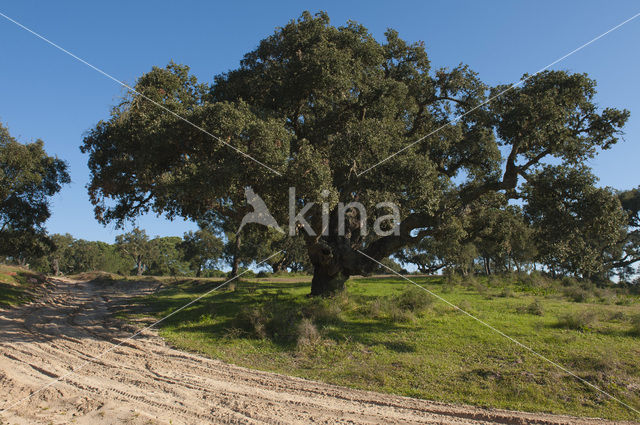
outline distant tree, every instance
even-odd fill
[[[75,239],[68,233],[66,234],[55,234],[50,237],[53,243],[53,248],[46,257],[46,262],[55,275],[57,276],[64,272],[69,272],[71,262],[70,255],[71,247]]]
[[[148,260],[149,266],[146,273],[152,275],[169,275],[174,276],[187,274],[189,270],[189,265],[185,260],[181,245],[183,240],[177,236],[170,236],[166,237],[159,237],[155,238],[150,241],[150,254]]]
[[[51,248],[44,229],[44,223],[50,217],[49,198],[61,190],[62,185],[70,182],[66,162],[48,155],[44,150],[44,142],[38,139],[35,143],[21,144],[9,134],[9,130],[0,123],[0,255],[16,259],[24,263],[27,259],[43,255]]]
[[[571,168],[616,143],[629,112],[610,108],[598,109],[594,100],[596,83],[585,75],[545,70],[506,92],[508,86],[488,87],[466,65],[433,71],[422,43],[406,43],[391,29],[379,43],[366,28],[352,21],[342,27],[331,26],[328,15],[305,13],[260,42],[256,49],[246,54],[239,67],[216,77],[212,85],[200,84],[186,66],[173,64],[152,70],[138,79],[134,89],[220,138],[216,140],[132,92],[85,137],[82,151],[89,154],[91,177],[89,192],[99,221],[121,223],[149,210],[199,220],[211,212],[226,224],[225,232],[235,232],[244,212],[251,211],[244,199],[244,186],[249,186],[264,199],[279,224],[289,222],[288,186],[295,186],[295,210],[315,201],[316,205],[303,213],[315,235],[305,235],[305,245],[314,270],[311,294],[324,296],[342,288],[350,275],[371,273],[379,266],[364,255],[380,260],[437,233],[448,219],[458,219],[476,200],[489,193],[499,192],[510,198],[520,198],[519,183],[535,176],[549,158]],[[386,219],[387,234],[373,237],[364,230],[389,214],[388,209],[376,207],[380,201],[392,202],[402,211],[397,233]],[[339,201],[344,204],[358,200],[369,213],[366,220],[351,209],[344,234],[339,233]],[[324,235],[320,203],[328,203],[330,219]],[[218,141],[222,140],[271,168],[276,174]],[[438,129],[438,133],[416,144],[412,142]],[[487,98],[503,93],[485,104]]]
[[[610,273],[612,256],[619,256],[619,241],[624,238],[627,217],[621,206],[620,201],[612,190],[595,187],[596,178],[586,168],[559,166],[548,166],[532,177],[525,187],[527,203],[524,209],[534,226],[539,261],[548,266],[553,272],[569,273],[586,278],[599,279],[604,278]]]
[[[512,261],[519,270],[523,264],[533,261],[533,256],[535,252],[535,242],[532,237],[532,230],[525,218],[522,209],[515,205],[508,205],[505,198],[500,196],[493,196],[479,200],[472,209],[468,232],[472,235],[472,240],[478,251],[485,273],[511,271]],[[492,271],[492,264],[497,269]]]
[[[223,241],[206,228],[202,228],[194,232],[190,231],[184,234],[180,247],[183,253],[184,258],[195,272],[197,277],[201,276],[203,270],[217,263],[221,256],[223,251]]]
[[[418,243],[404,248],[395,255],[402,264],[416,266],[419,272],[427,274],[433,274],[446,267],[452,267],[466,274],[470,269],[470,265],[476,255],[475,247],[470,246],[470,236],[465,229],[468,225],[468,214],[463,214],[460,219],[454,220],[450,219],[445,221],[438,229],[437,233],[423,237]]]
[[[627,217],[627,226],[625,234],[619,244],[618,256],[613,255],[612,267],[620,270],[624,273],[631,274],[635,273],[633,266],[640,261],[640,185],[638,188],[622,192],[618,194],[621,205]]]
[[[116,236],[116,245],[119,251],[134,261],[137,275],[141,276],[145,270],[145,266],[148,265],[151,259],[153,251],[153,247],[146,232],[138,228],[134,228],[131,232]]]
[[[250,259],[270,257],[264,264],[271,267],[273,273],[281,272],[287,270],[294,271],[310,270],[312,268],[309,259],[305,243],[304,238],[300,236],[291,237],[276,230],[255,225],[250,225],[245,227],[242,233],[244,249],[242,251],[245,257]]]

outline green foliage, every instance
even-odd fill
[[[563,328],[574,330],[585,331],[589,331],[595,323],[597,318],[595,312],[587,310],[570,312],[561,315],[558,319],[557,326]]]
[[[223,249],[223,242],[207,228],[201,228],[195,232],[190,231],[184,234],[183,241],[180,246],[185,260],[189,263],[192,269],[196,271],[196,276],[201,276],[203,270],[209,270],[213,268],[221,257]]]
[[[8,129],[0,123],[0,256],[9,257],[22,263],[45,254],[51,245],[45,233],[44,224],[50,215],[49,198],[61,190],[62,185],[69,183],[70,179],[65,162],[55,157],[49,156],[44,150],[44,143],[41,139],[33,143],[22,144],[10,135]]]
[[[537,299],[536,298],[533,302],[525,306],[522,306],[518,307],[517,311],[521,313],[524,313],[534,315],[541,316],[545,313],[544,312],[541,302]]]
[[[189,264],[186,260],[182,247],[183,239],[179,237],[158,237],[151,240],[147,262],[148,266],[145,273],[149,275],[169,275],[171,276],[186,275],[190,273]]]
[[[587,169],[579,164],[615,144],[630,113],[612,108],[597,109],[594,82],[585,75],[551,70],[528,77],[519,87],[487,87],[467,65],[433,70],[423,43],[408,43],[390,28],[380,42],[363,26],[351,21],[340,27],[331,26],[328,15],[307,13],[279,28],[244,56],[239,67],[216,77],[211,84],[199,83],[186,66],[173,63],[140,76],[135,85],[136,93],[130,93],[114,108],[109,120],[100,122],[86,136],[81,150],[88,154],[91,173],[89,192],[99,221],[121,223],[151,210],[198,221],[206,219],[229,238],[233,272],[253,258],[242,254],[242,235],[234,236],[243,215],[251,209],[245,203],[244,190],[247,186],[262,197],[279,223],[288,223],[289,208],[287,187],[296,186],[296,207],[315,202],[305,216],[317,234],[323,228],[319,204],[326,203],[331,217],[328,234],[305,244],[316,273],[314,295],[329,291],[329,283],[374,270],[378,265],[355,252],[356,248],[379,260],[407,248],[404,259],[428,270],[454,262],[463,274],[469,272],[478,253],[469,239],[476,234],[483,251],[496,262],[524,264],[535,252],[527,240],[527,230],[514,206],[479,218],[477,232],[468,232],[469,211],[485,197],[525,198],[525,209],[538,229],[539,247],[549,247],[537,255],[554,269],[577,271],[584,276],[606,276],[603,255],[620,236],[620,207],[608,190],[594,188]],[[365,235],[363,223],[369,226],[388,211],[374,208],[379,201],[394,202],[401,211],[400,235],[376,237]],[[345,236],[338,235],[338,203],[361,202],[368,213],[366,220],[353,211]],[[217,141],[185,122],[144,99],[144,95],[211,133]],[[450,230],[458,236],[452,250],[438,244]],[[407,149],[408,144],[437,129],[439,133]],[[503,95],[480,107],[486,99],[504,90]],[[569,233],[558,232],[562,222],[569,223]],[[531,181],[522,193],[520,179]],[[544,168],[551,158],[560,166]],[[565,182],[556,187],[552,185],[556,178]]]
[[[419,313],[427,309],[432,304],[434,300],[432,296],[422,289],[414,286],[409,288],[393,298],[392,303],[400,309],[403,310],[407,310],[415,313]]]
[[[525,209],[533,224],[536,235],[540,261],[561,273],[574,273],[586,278],[606,278],[609,269],[608,264],[613,251],[618,249],[619,241],[624,239],[626,216],[617,197],[610,189],[601,189],[594,186],[596,178],[584,168],[560,166],[549,166],[540,171],[526,184],[527,202]]]
[[[134,261],[137,275],[139,276],[143,274],[145,267],[148,267],[153,255],[153,245],[145,231],[135,227],[131,232],[116,236],[115,245],[120,252]]]

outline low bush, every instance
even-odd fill
[[[317,345],[322,339],[321,335],[317,328],[314,324],[312,320],[307,318],[303,318],[298,324],[296,328],[297,340],[297,345],[298,349],[304,349],[313,347]]]
[[[544,311],[542,306],[540,302],[536,299],[531,303],[525,306],[521,306],[516,309],[519,313],[535,315],[540,316],[544,315]]]
[[[589,297],[589,293],[585,290],[577,286],[567,286],[563,291],[564,296],[568,299],[574,302],[586,302]],[[564,285],[564,278],[563,283]]]
[[[413,311],[409,310],[404,310],[394,305],[391,305],[388,311],[388,316],[391,321],[395,323],[408,323],[415,322],[416,317]]]
[[[515,297],[515,294],[513,290],[509,287],[504,287],[500,293],[499,296],[501,297],[508,298]]]
[[[567,313],[559,317],[557,325],[558,327],[567,329],[585,331],[591,329],[596,321],[596,316],[593,312],[585,310],[586,311]]]
[[[405,311],[410,311],[414,313],[419,313],[430,307],[433,303],[433,298],[429,293],[422,289],[417,287],[410,287],[398,295],[392,298],[392,304],[399,309]]]

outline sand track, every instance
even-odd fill
[[[56,279],[38,302],[10,310],[0,310],[0,409],[26,397],[45,385],[90,361],[85,367],[0,415],[0,424],[116,424],[205,424],[209,423],[274,424],[316,423],[321,424],[393,424],[478,424],[491,423],[514,424],[603,424],[607,421],[484,409],[451,405],[350,389],[286,376],[247,369],[172,349],[153,332],[145,332],[98,359],[104,351],[125,340],[136,330],[111,318],[110,312],[114,307],[123,305],[131,297],[152,290],[151,285],[126,283],[104,284]]]

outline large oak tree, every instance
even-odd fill
[[[311,202],[326,202],[331,216],[325,236],[319,233],[323,227],[320,205],[308,210],[305,217],[318,235],[304,237],[314,272],[311,294],[325,294],[342,287],[348,276],[372,271],[378,266],[359,251],[378,260],[434,234],[483,195],[500,191],[508,198],[520,197],[519,181],[532,178],[548,158],[572,167],[615,143],[629,112],[608,108],[599,111],[594,102],[595,82],[585,75],[556,71],[541,72],[483,106],[484,101],[508,87],[487,87],[467,65],[433,70],[422,43],[407,43],[393,30],[387,30],[384,41],[378,42],[364,26],[351,22],[341,27],[331,26],[327,15],[304,13],[298,20],[292,21],[260,42],[256,49],[246,54],[238,68],[217,76],[212,84],[199,83],[186,66],[172,63],[165,68],[155,68],[138,79],[134,89],[114,108],[110,119],[101,122],[86,135],[82,149],[88,155],[92,177],[89,190],[99,221],[124,221],[148,211],[198,220],[212,214],[228,228],[236,228],[249,208],[244,201],[244,187],[249,186],[264,199],[279,224],[289,222],[288,187],[295,186],[296,211]],[[376,236],[363,231],[388,210],[374,208],[381,201],[396,203],[401,212],[399,235]],[[366,221],[351,209],[345,235],[338,234],[338,202],[346,203],[360,201],[368,210]],[[153,104],[149,98],[188,120],[190,124]],[[263,167],[225,144],[229,144],[271,168]],[[369,169],[405,147],[404,151]],[[439,129],[433,134],[408,147],[413,142]]]

